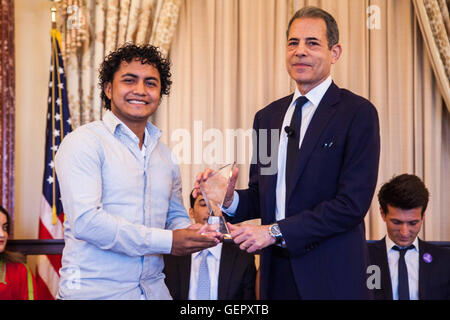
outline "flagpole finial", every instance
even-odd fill
[[[52,28],[55,29],[56,27],[56,7],[53,6],[51,9],[51,16]]]
[[[57,10],[55,4],[61,1],[62,0],[50,0],[53,4],[51,8],[51,16],[52,28],[55,29],[56,29],[56,14]]]

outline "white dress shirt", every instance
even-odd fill
[[[199,252],[193,253],[191,256],[191,265],[190,282],[188,300],[197,300],[197,287],[199,270],[202,256],[201,253],[206,250],[209,250],[210,253],[207,257],[207,262],[209,274],[210,282],[210,296],[211,300],[218,300],[218,282],[220,265],[222,246],[224,244],[220,243],[213,247],[204,250]]]
[[[301,94],[297,88],[296,89],[292,101],[285,115],[282,126],[278,154],[278,170],[276,192],[276,211],[275,213],[277,222],[285,218],[286,186],[286,164],[288,139],[287,134],[284,129],[285,127],[290,125],[293,114],[295,110],[295,103],[297,99]],[[307,129],[314,114],[319,104],[332,82],[330,75],[326,80],[310,91],[305,95],[308,100],[302,108],[302,118],[300,131],[299,148],[300,148]]]
[[[419,284],[419,252],[418,241],[417,236],[413,243],[416,248],[408,250],[405,254],[405,260],[407,268],[408,274],[408,280],[410,300],[419,300],[418,286]],[[386,240],[386,247],[389,267],[392,287],[393,300],[398,300],[398,264],[400,255],[399,251],[392,249],[396,245],[387,235]]]
[[[285,218],[286,185],[285,173],[288,138],[284,128],[290,125],[291,119],[295,110],[295,100],[302,95],[296,86],[293,98],[285,115],[281,129],[280,140],[278,152],[278,169],[276,191],[276,209],[275,207],[276,222]],[[308,101],[302,108],[302,117],[299,144],[300,149],[302,142],[308,127],[317,108],[326,92],[332,83],[331,75],[328,78],[311,90],[305,95]],[[223,212],[230,216],[234,216],[236,210],[239,202],[239,195],[235,190],[233,201],[229,208],[222,208]]]

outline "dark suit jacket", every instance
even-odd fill
[[[223,243],[220,263],[218,285],[218,300],[255,300],[255,292],[256,270],[254,256],[247,253],[239,249],[239,247],[233,244]],[[191,255],[185,256],[180,256],[164,255],[164,261],[165,265],[164,272],[166,276],[165,281],[168,288],[174,300],[187,300],[189,292],[191,265]]]
[[[291,256],[290,260],[299,293],[305,299],[366,299],[371,297],[366,285],[368,257],[365,236],[364,218],[370,205],[377,182],[380,146],[379,135],[379,125],[377,111],[369,101],[346,90],[338,88],[333,82],[322,99],[309,125],[300,150],[300,155],[294,172],[290,172],[285,175],[295,181],[293,189],[287,191],[286,218],[278,222]],[[257,113],[254,120],[254,128],[257,133],[254,143],[258,156],[256,164],[254,155],[250,171],[249,189],[238,191],[240,199],[236,213],[231,223],[260,217],[263,225],[275,222],[276,188],[277,174],[266,175],[260,170],[268,167],[261,160],[261,144],[266,140],[261,139],[261,129],[276,129],[281,131],[282,122],[293,96],[293,94],[272,103]],[[271,247],[267,247],[261,254],[261,299],[267,298],[267,285],[270,275]],[[268,134],[267,144],[271,144],[271,135]],[[273,160],[277,160],[277,154],[271,154]],[[266,150],[272,150],[267,146]]]
[[[450,300],[450,250],[430,244],[419,239],[419,300]],[[379,266],[381,271],[381,289],[374,290],[376,300],[393,300],[390,272],[387,255],[385,237],[384,239],[369,244],[370,264]],[[426,263],[422,256],[426,253],[429,253],[433,259],[430,263]]]

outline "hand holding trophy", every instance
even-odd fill
[[[219,169],[214,171],[209,169],[198,175],[195,185],[197,190],[200,189],[200,191],[208,208],[210,215],[208,218],[208,224],[217,225],[217,229],[216,230],[224,235],[224,241],[227,242],[233,241],[225,219],[222,214],[221,209],[223,206],[227,207],[232,203],[235,184],[237,179],[238,171],[234,163],[222,167]],[[199,195],[197,191],[196,196]]]

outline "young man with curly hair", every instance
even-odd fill
[[[126,44],[106,57],[100,68],[99,84],[102,89],[101,96],[107,110],[102,121],[97,121],[81,126],[65,138],[56,156],[56,170],[60,184],[62,201],[66,216],[65,227],[65,244],[60,272],[61,279],[58,294],[58,299],[171,299],[170,294],[164,282],[162,254],[185,255],[218,244],[219,235],[200,225],[192,225],[183,204],[180,173],[169,149],[159,139],[162,132],[148,120],[160,104],[162,96],[170,93],[170,62],[162,57],[158,49],[150,45]]]

